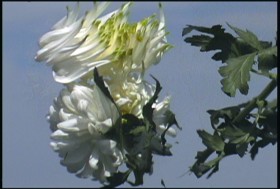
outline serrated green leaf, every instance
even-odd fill
[[[203,144],[204,144],[209,148],[216,151],[223,151],[225,143],[224,142],[221,138],[217,133],[214,133],[214,135],[212,135],[203,130],[197,130],[198,135],[202,138]]]
[[[256,49],[251,46],[245,42],[245,41],[240,38],[236,38],[235,42],[232,47],[232,54],[235,55],[228,58],[233,58],[242,56],[248,54],[256,52]]]
[[[250,80],[250,71],[254,62],[254,58],[256,54],[257,53],[252,53],[250,54],[241,56],[237,58],[231,58],[227,60],[227,65],[219,68],[219,73],[225,78],[221,80],[222,86],[223,84],[222,90],[228,95],[232,97],[234,97],[238,88],[242,94],[247,95],[248,93],[249,87],[247,82]]]
[[[184,36],[191,32],[193,30],[212,35],[213,36],[205,35],[195,35],[191,37],[187,37],[184,39],[186,43],[191,43],[191,45],[201,47],[200,51],[206,51],[219,50],[219,52],[215,53],[212,57],[212,59],[219,61],[220,59],[223,63],[224,62],[230,57],[236,57],[232,55],[232,47],[236,40],[231,34],[224,32],[226,30],[220,25],[215,25],[210,28],[205,27],[188,25],[187,27],[183,29],[182,35]]]
[[[267,72],[271,70],[272,69],[277,67],[277,47],[275,46],[270,48],[261,51],[261,52],[258,53],[258,69],[263,72]]]
[[[255,34],[248,30],[245,31],[238,28],[230,25],[231,24],[226,24],[233,30],[234,30],[237,35],[248,44],[257,50],[261,50],[262,48],[262,46],[260,42]]]

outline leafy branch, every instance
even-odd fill
[[[272,46],[272,42],[259,41],[256,35],[250,31],[245,31],[227,24],[237,35],[236,37],[229,33],[225,32],[221,25],[216,25],[209,28],[205,27],[188,25],[183,31],[182,35],[185,36],[194,30],[204,34],[199,35],[195,35],[185,38],[185,42],[200,47],[200,51],[203,52],[218,50],[212,57],[213,60],[220,61],[225,65],[221,66],[218,71],[223,78],[221,81],[223,92],[230,97],[234,97],[238,89],[243,95],[247,95],[249,88],[250,74],[253,73],[269,78],[270,81],[264,89],[258,95],[247,102],[235,106],[227,107],[217,110],[209,110],[211,125],[215,133],[211,134],[203,130],[198,130],[197,132],[203,143],[207,148],[203,151],[197,152],[196,161],[189,169],[199,178],[211,170],[207,178],[219,170],[219,164],[222,159],[230,155],[238,155],[242,158],[250,147],[249,152],[253,161],[258,151],[258,149],[277,142],[277,99],[270,101],[265,100],[276,89],[277,85],[277,73],[273,73],[273,69],[277,67],[277,45]],[[217,157],[211,160],[207,159],[216,151]],[[254,69],[254,65],[259,66]]]

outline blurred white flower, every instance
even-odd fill
[[[100,68],[100,73],[104,76],[117,77],[124,73],[128,73],[132,71],[143,71],[152,65],[159,62],[164,52],[172,47],[166,41],[165,23],[162,9],[160,5],[160,21],[155,16],[151,16],[137,23],[127,23],[128,9],[132,2],[125,3],[120,9],[99,18],[99,16],[108,6],[108,2],[95,3],[94,9],[86,13],[84,17],[78,18],[79,10],[78,6],[73,10],[68,9],[67,17],[65,17],[53,26],[52,30],[41,37],[39,41],[40,48],[35,58],[38,61],[45,61],[52,66],[54,79],[58,82],[63,83],[69,83],[84,76],[96,67]]]
[[[120,150],[116,146],[116,142],[112,140],[104,138],[104,134],[108,132],[112,128],[119,116],[117,109],[113,103],[107,98],[96,85],[93,90],[84,86],[74,85],[73,87],[69,87],[61,91],[59,97],[55,99],[54,104],[50,109],[48,120],[50,121],[53,132],[51,136],[53,140],[51,143],[52,148],[59,153],[60,157],[62,157],[61,163],[66,166],[70,172],[75,172],[78,176],[87,177],[91,175],[102,182],[106,181],[105,177],[110,176],[117,171],[118,167],[123,163],[123,156]]]

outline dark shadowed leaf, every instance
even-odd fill
[[[191,45],[201,47],[200,51],[206,51],[219,50],[219,52],[217,52],[213,55],[212,59],[219,61],[220,59],[223,63],[224,62],[230,57],[235,57],[232,53],[232,47],[235,42],[235,38],[230,34],[225,32],[221,25],[215,25],[210,28],[205,27],[188,25],[187,27],[183,29],[182,36],[184,36],[188,34],[193,30],[208,34],[209,35],[194,35],[191,37],[186,37],[184,42],[191,43]]]
[[[236,151],[240,157],[243,157],[244,156],[246,152],[248,147],[248,143],[244,142],[246,143],[237,144],[236,147]]]
[[[215,125],[217,125],[219,123],[220,119],[223,119],[226,124],[230,121],[234,119],[238,114],[240,111],[240,107],[238,106],[231,106],[233,107],[228,107],[218,110],[208,110],[207,112],[211,115],[210,118],[212,126],[215,130]]]
[[[215,132],[214,135],[212,135],[203,130],[197,130],[198,135],[202,138],[203,144],[204,144],[209,148],[216,151],[223,151],[224,147],[224,142],[219,135]]]
[[[163,179],[161,179],[161,185],[165,188],[166,188],[165,183]]]
[[[115,103],[107,87],[106,87],[103,79],[101,75],[100,77],[97,69],[96,67],[94,70],[94,81],[96,84],[100,89],[106,97],[108,97],[115,105]]]
[[[118,172],[113,174],[112,176],[108,177],[107,178],[107,179],[110,184],[104,186],[103,188],[113,188],[118,186],[122,184],[127,181],[127,179],[129,175],[131,172],[131,170],[129,170],[125,172]]]
[[[144,118],[144,121],[148,122],[145,124],[148,124],[151,128],[151,129],[155,131],[156,127],[156,126],[153,120],[153,112],[154,108],[152,108],[152,105],[155,103],[162,88],[158,80],[152,76],[151,76],[156,82],[156,89],[153,96],[151,98],[143,107],[143,111],[142,112]]]
[[[127,166],[132,169],[135,177],[135,181],[133,182],[129,181],[127,182],[133,186],[138,186],[143,184],[143,177],[145,173],[151,173],[152,171],[152,164],[153,166],[152,155],[150,149],[151,148],[146,148],[141,152],[141,156],[137,155],[128,155],[127,153],[126,157],[128,160]]]

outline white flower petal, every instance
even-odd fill
[[[75,117],[76,116],[72,116],[74,115],[68,112],[65,112],[65,109],[60,109],[59,113],[59,117],[60,121],[65,121]]]
[[[102,133],[106,133],[112,126],[112,120],[113,119],[110,118],[106,119],[106,120],[102,122],[98,122],[95,126],[98,131]]]
[[[112,2],[94,2],[94,7],[91,11],[87,12],[86,16],[85,17],[86,22],[84,27],[86,27],[91,24],[92,24],[92,22],[98,18],[98,16],[104,12],[110,4]]]
[[[67,166],[67,171],[71,173],[75,173],[83,168],[84,164],[85,163],[81,161],[76,163],[70,164],[64,164],[62,161],[61,164]]]
[[[177,133],[175,129],[171,127],[170,126],[166,132],[166,134],[172,137],[176,137]],[[157,129],[160,134],[164,132],[165,131],[167,127],[163,125],[159,125],[157,128]]]
[[[63,103],[64,108],[65,107],[72,112],[75,112],[75,108],[71,100],[70,94],[71,95],[69,91],[65,89],[62,89],[60,93],[60,96]]]
[[[115,141],[111,140],[100,140],[102,141],[98,141],[98,145],[101,150],[102,148],[102,153],[105,154],[112,154],[112,150],[115,148],[117,143]]]
[[[65,132],[77,132],[82,131],[88,129],[88,125],[89,121],[85,119],[74,118],[74,119],[67,120],[62,122],[57,125],[58,128]]]
[[[92,168],[95,170],[99,169],[98,168],[98,165],[97,165],[99,161],[99,153],[95,150],[93,150],[92,154],[90,156],[89,160],[89,164],[91,167]]]
[[[54,55],[51,54],[54,53],[55,53],[66,45],[73,40],[72,38],[78,33],[82,25],[82,21],[80,18],[80,20],[74,23],[68,27],[63,29],[63,31],[68,32],[66,33],[65,34],[57,31],[53,31],[49,32],[43,36],[41,38],[39,43],[41,44],[45,44],[42,49],[38,51],[36,57],[35,56],[36,61],[42,61],[46,60],[50,61],[49,57]],[[52,41],[52,39],[57,37],[57,35],[62,35],[62,37],[56,40]]]
[[[119,98],[116,102],[117,105],[119,106],[123,106],[123,105],[128,103],[132,101],[127,97],[124,98]]]
[[[90,67],[82,65],[80,63],[73,60],[69,60],[71,61],[66,61],[60,62],[54,65],[53,68],[53,76],[56,81],[60,83],[69,83],[81,77],[94,69],[94,67]],[[95,66],[101,66],[101,65],[109,63],[107,60],[103,60],[105,61],[100,61],[94,62]],[[84,63],[85,65],[87,64],[85,63]]]
[[[85,144],[86,145],[84,145],[77,149],[73,151],[69,151],[63,161],[63,164],[72,164],[77,163],[83,161],[85,163],[86,160],[89,156],[91,152],[91,148],[90,146]]]
[[[77,176],[81,178],[87,178],[91,176],[92,176],[92,172],[94,171],[91,167],[87,161],[84,166],[84,167],[81,172],[77,173]]]

